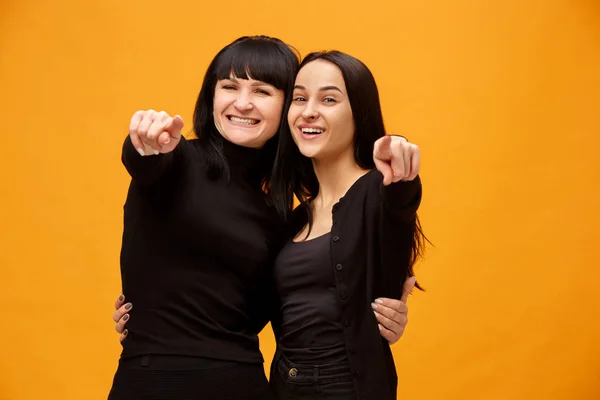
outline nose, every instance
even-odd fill
[[[313,102],[307,102],[302,112],[302,117],[306,120],[314,120],[318,118],[319,114],[318,110],[314,107]]]
[[[248,111],[252,109],[253,105],[252,100],[249,94],[245,91],[240,91],[238,94],[234,103],[234,107],[239,110],[242,111]]]

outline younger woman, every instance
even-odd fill
[[[362,399],[385,400],[396,399],[397,376],[389,343],[381,338],[376,322],[377,304],[370,302],[379,297],[400,298],[404,281],[413,275],[413,265],[420,252],[422,236],[416,214],[421,198],[421,184],[418,175],[419,149],[402,138],[386,136],[376,83],[368,68],[360,61],[348,55],[335,51],[309,54],[300,65],[288,114],[289,130],[282,133],[275,165],[274,187],[282,190],[273,194],[276,204],[282,212],[291,212],[294,194],[302,203],[293,213],[290,226],[291,238],[276,258],[274,278],[280,305],[279,321],[273,322],[278,346],[271,373],[271,384],[278,399]]]

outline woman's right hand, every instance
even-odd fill
[[[116,323],[115,328],[116,331],[121,334],[120,339],[121,343],[127,337],[128,331],[125,326],[130,317],[129,312],[132,308],[132,302],[125,303],[125,295],[120,295],[115,303],[115,308],[116,310],[113,314],[113,321]]]
[[[178,115],[172,117],[164,111],[158,112],[151,110],[140,110],[133,114],[130,122],[129,133],[132,144],[141,156],[163,153],[168,153],[174,150],[177,146],[181,138],[181,131],[184,125],[182,118]]]

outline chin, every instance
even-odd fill
[[[242,134],[236,133],[229,134],[226,132],[224,136],[228,141],[239,146],[248,147],[256,147],[256,143],[260,142],[260,135],[254,135],[250,136],[246,134]]]
[[[319,149],[316,149],[311,146],[298,146],[300,152],[304,157],[311,158],[317,157],[319,153]]]

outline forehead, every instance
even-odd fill
[[[237,77],[232,73],[228,76],[218,80],[229,80],[237,82],[241,84],[248,84],[256,86],[257,85],[266,85],[275,87],[272,84],[252,78],[251,76],[241,77]]]
[[[341,70],[334,64],[328,61],[322,60],[318,60],[312,61],[305,65],[299,72],[296,78],[296,84],[304,86],[307,88],[317,88],[325,86],[336,86],[343,90],[345,89],[345,82]]]

